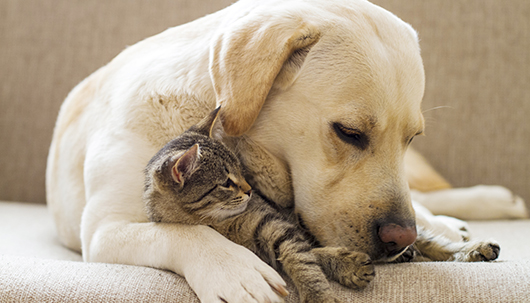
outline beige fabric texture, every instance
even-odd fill
[[[69,91],[82,79],[110,60],[128,45],[175,25],[187,22],[228,5],[233,0],[134,0],[128,1],[84,0],[1,0],[0,8],[0,200],[33,202],[42,204],[0,202],[0,302],[199,302],[183,278],[169,272],[150,268],[110,264],[82,263],[80,255],[61,246],[56,237],[52,221],[45,207],[44,176],[46,157],[58,109]],[[480,184],[501,184],[514,190],[530,203],[530,157],[527,151],[530,146],[530,124],[526,116],[530,111],[530,1],[466,0],[373,0],[415,26],[419,33],[427,79],[424,106],[427,123],[427,137],[416,140],[416,146],[456,187]],[[488,263],[426,263],[377,266],[377,279],[364,291],[351,291],[333,285],[345,302],[528,302],[530,295],[530,219],[521,221],[471,222],[472,231],[477,237],[497,239],[502,247],[500,261]],[[288,302],[297,302],[293,290]]]
[[[45,203],[44,179],[47,154],[60,105],[72,88],[91,73],[108,62],[127,46],[176,25],[188,22],[229,5],[232,0],[135,0],[131,1],[83,0],[55,0],[51,1],[29,0],[1,0],[0,5],[0,183],[0,200]]]
[[[456,186],[466,186],[478,184],[500,184],[511,188],[530,204],[530,152],[530,125],[527,121],[530,105],[530,2],[525,0],[500,1],[496,0],[451,0],[422,1],[374,0],[376,4],[383,6],[414,26],[419,32],[427,79],[424,106],[427,123],[427,137],[415,140],[416,147],[425,154],[438,170]],[[59,0],[50,1],[28,0],[2,0],[0,6],[0,120],[0,199],[45,203],[44,180],[45,163],[55,119],[60,105],[70,90],[85,77],[110,60],[125,47],[172,26],[184,23],[227,6],[233,0],[155,0],[151,1]]]
[[[143,267],[39,259],[0,255],[0,302],[175,302],[198,303],[198,300],[183,278],[166,271]],[[508,262],[496,262],[487,264],[487,270],[483,264],[461,264],[441,263],[407,264],[376,266],[377,275],[367,289],[360,291],[348,290],[334,283],[332,287],[343,302],[405,302],[409,303],[442,302],[527,302],[530,295],[530,260]],[[287,303],[299,302],[291,284],[289,288],[291,293],[286,300]]]
[[[530,110],[530,2],[526,0],[501,1],[497,0],[444,0],[434,1],[412,0],[374,0],[373,2],[391,11],[410,24],[418,31],[426,73],[426,87],[423,106],[426,123],[426,137],[415,139],[414,146],[428,158],[436,169],[454,185],[459,187],[480,184],[499,184],[507,187],[523,197],[530,207],[530,139],[530,125],[528,117]]]
[[[44,205],[0,201],[0,302],[177,302],[199,302],[183,278],[170,272],[150,268],[111,264],[74,262],[82,260],[79,255],[61,246],[57,241],[52,220]],[[364,291],[352,291],[334,283],[333,287],[344,302],[406,302],[410,303],[439,302],[526,302],[530,296],[530,242],[527,235],[530,230],[530,219],[517,221],[471,222],[470,227],[476,238],[494,238],[501,244],[501,253],[499,261],[484,263],[429,262],[423,263],[377,265],[376,278]],[[291,283],[288,303],[299,302]]]
[[[82,261],[81,255],[64,247],[59,242],[51,214],[49,214],[45,205],[39,204],[11,202],[6,202],[0,201],[0,255],[10,255],[22,257],[32,257],[46,259],[50,259],[74,261]]]

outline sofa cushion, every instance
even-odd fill
[[[61,245],[57,237],[53,221],[47,210],[46,205],[38,204],[11,202],[4,202],[0,201],[0,255],[9,255],[27,257],[33,257],[45,259],[53,259],[77,261],[82,261],[81,255],[68,249]]]
[[[188,302],[198,303],[197,299],[183,278],[171,272],[145,267],[112,264],[79,262],[79,255],[61,246],[57,240],[51,218],[44,205],[8,202],[0,202],[0,299],[8,301],[41,302],[45,301],[64,302]],[[521,302],[530,297],[530,243],[527,239],[527,233],[530,228],[530,220],[513,221],[470,222],[471,230],[478,238],[494,238],[501,244],[501,253],[499,261],[474,263],[434,262],[376,265],[376,278],[365,290],[353,291],[334,283],[333,287],[343,302],[500,302]],[[291,283],[287,302],[297,302],[297,296]]]
[[[0,255],[0,298],[9,302],[145,302],[166,302],[195,303],[199,302],[183,278],[170,272],[144,267],[97,263],[87,263]],[[363,291],[353,291],[333,283],[332,287],[344,302],[419,302],[521,302],[530,297],[530,260],[483,263],[445,263],[437,262],[381,265],[376,268],[377,274],[375,280]],[[291,293],[286,302],[297,302],[297,296],[291,284],[289,288]]]

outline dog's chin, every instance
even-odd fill
[[[322,245],[324,246],[345,247],[352,251],[361,252],[365,253],[370,256],[374,263],[378,263],[405,262],[412,260],[414,256],[405,253],[409,250],[410,246],[400,249],[392,250],[388,250],[382,245],[370,245],[367,243],[363,243],[366,245],[359,245],[353,244],[359,242],[351,241],[346,241],[346,243],[340,239],[336,239],[337,241],[332,243],[323,241]],[[377,243],[379,242],[373,241]]]
[[[403,249],[389,252],[384,256],[379,258],[374,261],[376,263],[388,263],[395,262],[402,257],[409,247],[408,246],[404,248]]]

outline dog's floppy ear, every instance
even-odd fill
[[[315,26],[298,18],[279,15],[260,15],[251,13],[222,30],[214,40],[210,52],[210,73],[214,86],[218,105],[222,105],[221,114],[224,130],[228,135],[239,136],[246,132],[252,125],[257,117],[274,82],[284,63],[296,54],[308,54],[303,50],[309,48],[317,42],[321,34]],[[299,57],[294,64],[299,65]]]

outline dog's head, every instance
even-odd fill
[[[322,4],[278,3],[273,7],[257,7],[221,30],[211,49],[210,71],[219,103],[223,106],[222,114],[224,127],[230,135],[246,135],[285,165],[290,174],[294,198],[295,210],[304,223],[323,245],[342,246],[368,253],[372,258],[384,260],[396,255],[416,238],[415,220],[404,170],[404,154],[413,137],[423,132],[424,123],[420,108],[424,87],[424,74],[416,33],[410,26],[388,12],[367,2],[332,3],[327,0]],[[278,187],[282,187],[281,180],[276,180]]]

